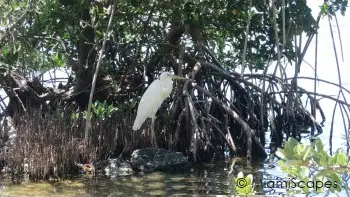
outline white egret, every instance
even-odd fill
[[[138,130],[148,117],[152,119],[151,131],[152,145],[157,145],[154,131],[154,123],[156,114],[159,108],[165,99],[170,96],[173,88],[173,83],[172,79],[186,79],[186,78],[174,75],[167,72],[163,72],[158,79],[152,82],[143,95],[139,104],[138,107],[136,118],[133,125],[133,130]]]

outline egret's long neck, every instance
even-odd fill
[[[168,97],[172,90],[173,86],[173,81],[170,79],[164,79],[160,81],[161,87],[162,85],[162,89],[163,91],[161,92],[165,95],[164,96]]]

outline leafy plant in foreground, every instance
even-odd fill
[[[232,180],[233,181],[234,189],[238,195],[253,195],[255,194],[253,180],[253,176],[252,174],[248,174],[245,178],[243,172],[239,172],[237,176],[237,177]]]
[[[295,138],[289,138],[285,144],[283,149],[278,149],[276,153],[281,159],[278,163],[278,165],[288,176],[293,178],[297,181],[295,189],[288,188],[288,191],[294,193],[301,191],[297,189],[301,189],[303,193],[312,192],[318,193],[327,191],[333,193],[342,191],[342,189],[349,189],[346,183],[342,183],[342,179],[341,176],[350,172],[350,165],[349,160],[346,154],[339,150],[333,155],[328,154],[324,149],[322,141],[318,138],[311,144],[309,145],[300,144]]]

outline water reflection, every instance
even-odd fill
[[[263,164],[259,163],[251,165],[247,165],[243,160],[236,159],[229,162],[216,162],[212,164],[197,166],[188,171],[166,173],[162,172],[157,172],[146,174],[137,174],[133,176],[110,179],[101,175],[94,177],[85,176],[77,177],[69,181],[55,182],[30,182],[14,185],[4,182],[4,186],[0,193],[1,196],[87,196],[182,196],[225,195],[233,195],[232,182],[232,178],[240,171],[247,173],[254,173],[254,180],[259,180],[262,175]]]
[[[218,162],[216,163],[200,166],[195,166],[195,168],[186,172],[178,172],[166,173],[158,172],[141,175],[136,175],[131,177],[117,178],[108,181],[104,188],[101,185],[101,181],[106,183],[106,179],[100,177],[96,179],[96,182],[92,181],[89,183],[90,187],[95,184],[95,193],[104,196],[112,195],[115,196],[173,196],[180,196],[227,195],[233,195],[232,186],[232,178],[241,170],[249,172],[255,171],[256,173],[260,173],[261,164],[253,167],[249,167],[245,168],[243,162],[236,162],[231,175],[230,172],[232,162]]]

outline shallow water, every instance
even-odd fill
[[[2,184],[1,196],[91,196],[167,196],[220,195],[231,195],[234,193],[232,187],[232,178],[240,171],[254,174],[254,179],[259,179],[264,176],[261,169],[265,166],[261,163],[246,165],[245,160],[235,159],[228,161],[224,161],[206,165],[196,166],[192,169],[184,172],[173,172],[171,173],[157,172],[145,174],[139,174],[132,176],[124,177],[120,177],[112,179],[102,176],[93,177],[88,175],[79,177],[68,181],[54,182],[26,182],[14,185],[4,182]]]
[[[256,194],[264,195],[271,195],[286,194],[285,190],[277,187],[269,188],[268,187],[262,188],[263,183],[272,180],[280,180],[286,175],[276,167],[276,160],[270,165],[264,162],[249,164],[244,159],[236,158],[225,161],[215,162],[209,164],[193,166],[193,168],[187,171],[175,172],[158,172],[142,174],[137,174],[132,176],[115,178],[113,179],[100,175],[94,177],[89,175],[82,175],[69,180],[54,182],[24,182],[20,184],[10,184],[7,180],[0,181],[0,196],[201,196],[234,195],[232,180],[241,170],[245,174],[252,173],[254,178],[255,188]],[[323,142],[327,142],[329,135],[322,135]],[[306,135],[305,141],[307,141]]]
[[[24,182],[20,184],[12,184],[8,181],[0,179],[0,196],[201,196],[234,195],[232,180],[241,170],[245,174],[253,173],[256,194],[263,195],[272,195],[285,194],[286,190],[277,187],[269,188],[268,187],[262,188],[262,184],[272,180],[279,180],[286,176],[277,166],[277,158],[269,165],[266,160],[258,163],[248,164],[244,158],[234,158],[229,160],[194,166],[189,171],[173,172],[158,172],[141,174],[125,177],[119,177],[112,179],[102,175],[98,175],[94,177],[90,175],[83,175],[75,177],[70,180],[51,182]],[[336,131],[334,135],[336,143],[333,143],[333,150],[344,147],[345,141],[341,140],[342,134]],[[324,128],[324,133],[320,136],[326,147],[328,146],[329,126],[327,123]],[[307,143],[311,137],[304,133],[302,142]],[[268,147],[270,142],[266,142],[266,148],[268,154],[269,152]],[[341,129],[341,125],[336,125],[335,130]],[[266,139],[269,139],[269,133],[266,133]]]

